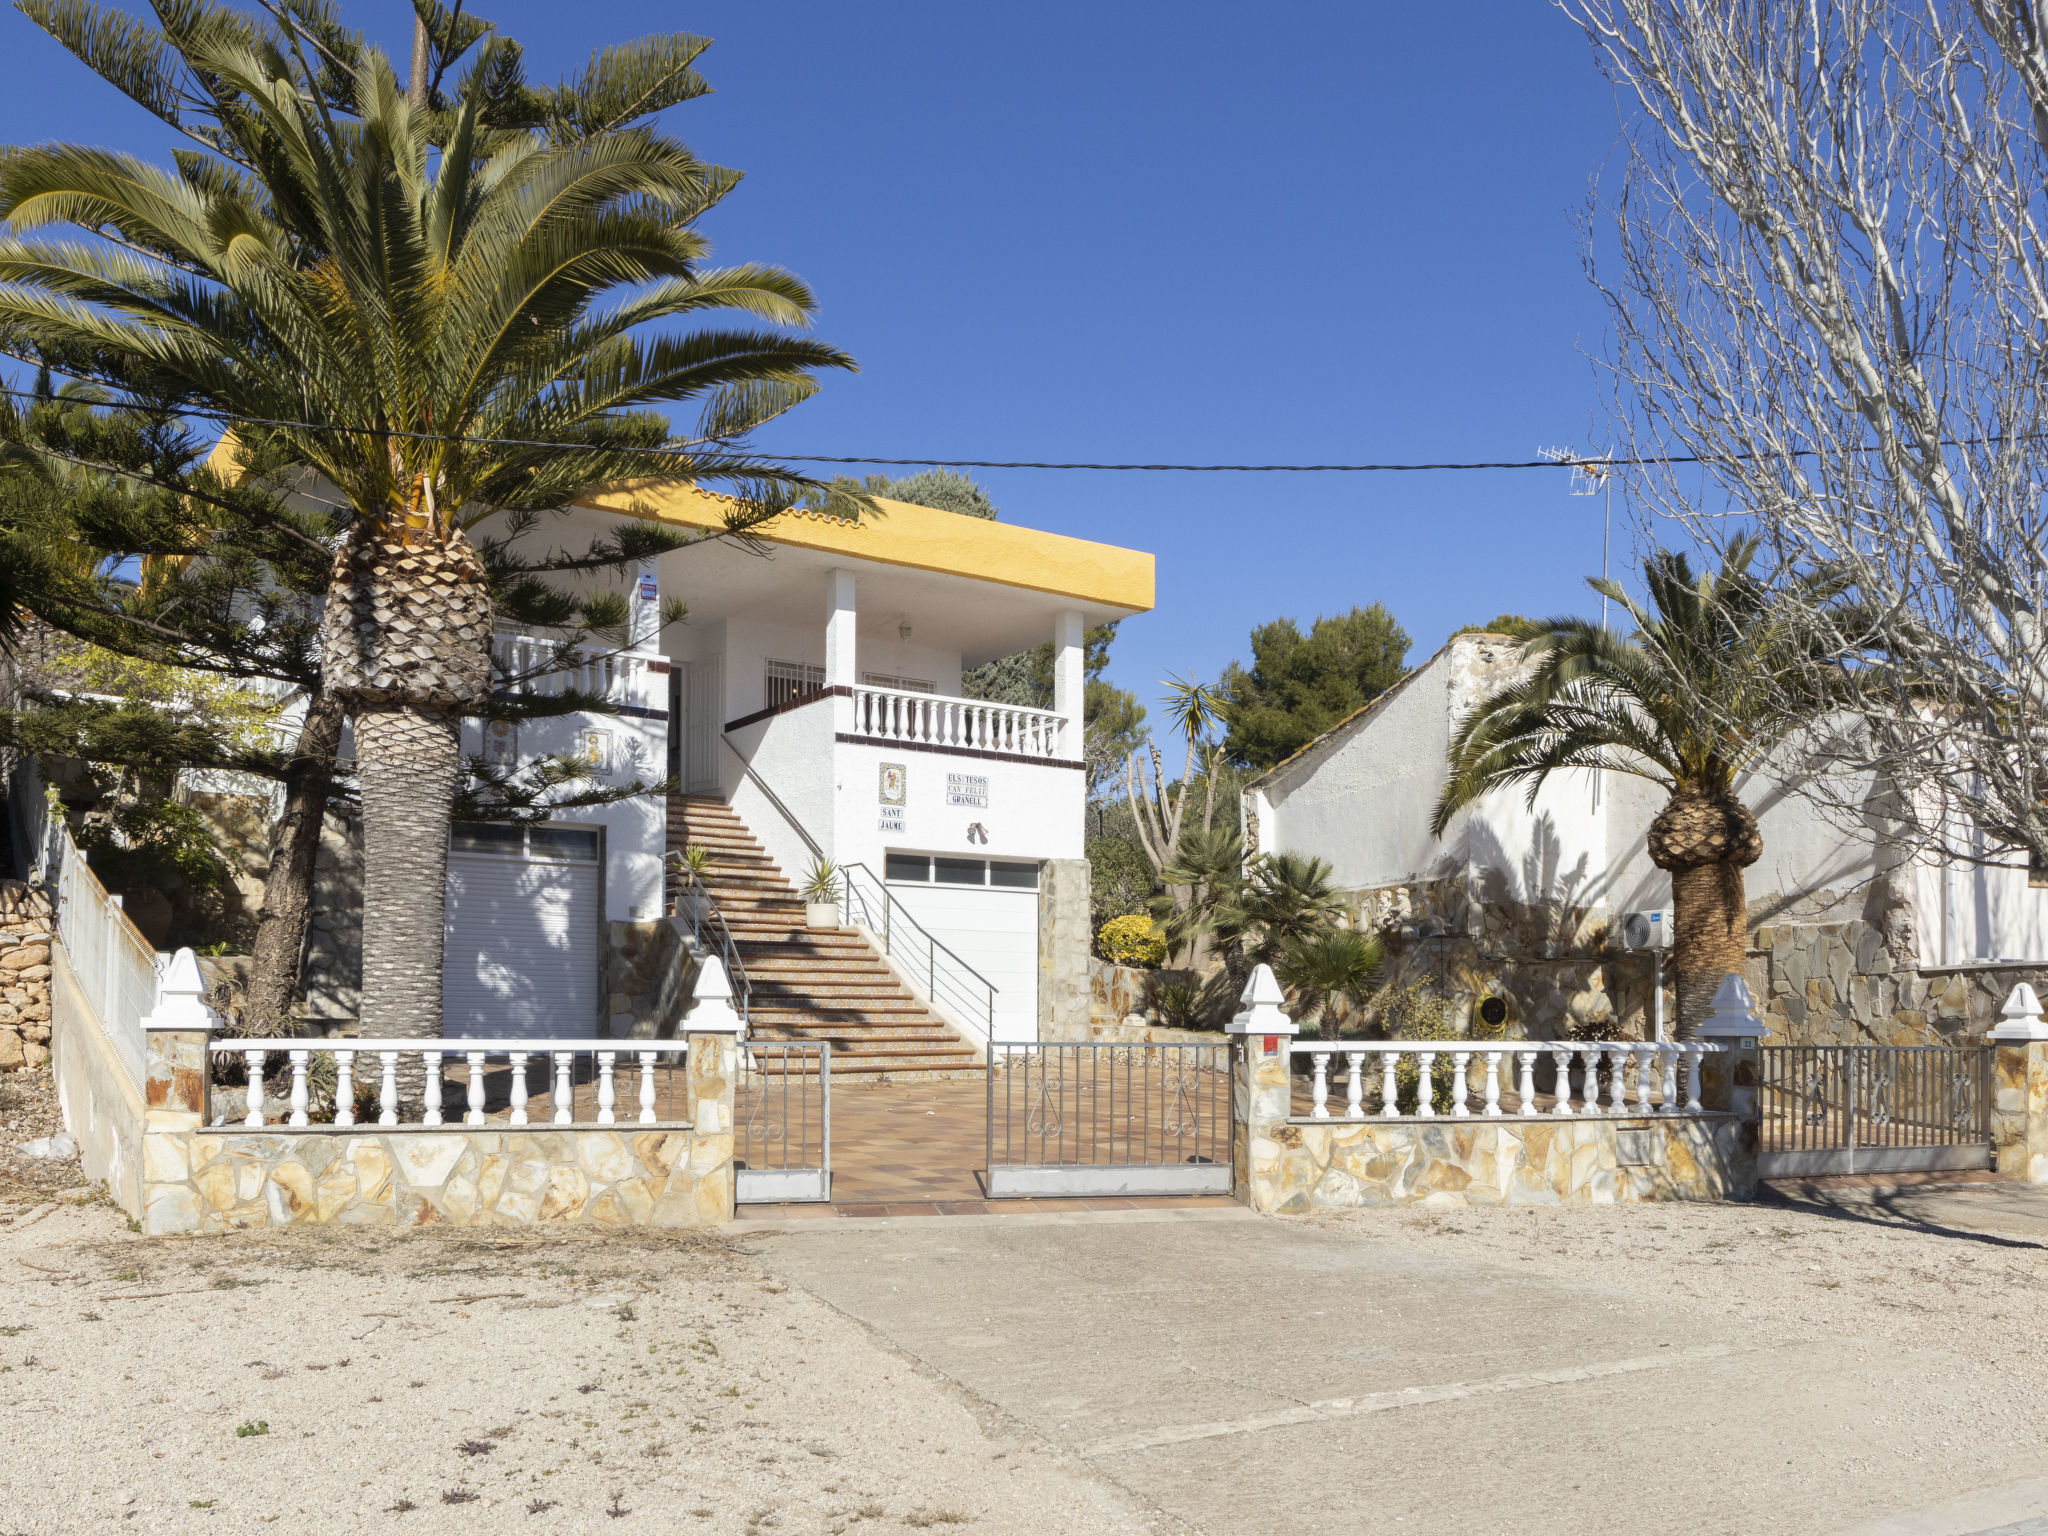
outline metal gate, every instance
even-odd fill
[[[735,1099],[736,1203],[824,1202],[830,1200],[830,1044],[826,1042],[745,1042],[739,1046],[739,1078]]]
[[[1992,1164],[1993,1050],[1987,1046],[1882,1047],[1849,1046],[1768,1046],[1760,1049],[1760,1140],[1758,1171],[1761,1177],[1989,1168]]]
[[[1211,1194],[1232,1192],[1232,1070],[1229,1044],[1040,1043],[998,1046],[988,1081],[987,1195],[991,1198]]]

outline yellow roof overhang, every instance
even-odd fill
[[[787,512],[753,530],[751,536],[772,543],[890,565],[968,577],[1137,613],[1151,610],[1155,597],[1154,557],[1149,553],[887,499],[878,499],[881,515],[855,521],[805,512]],[[602,487],[578,498],[577,506],[707,530],[724,528],[730,500],[685,483],[645,481]]]

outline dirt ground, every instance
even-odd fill
[[[306,1229],[208,1238],[144,1239],[68,1165],[34,1164],[0,1152],[0,1529],[8,1536],[65,1536],[100,1528],[140,1532],[748,1532],[1129,1532],[1155,1528],[1143,1509],[1012,1423],[715,1238]],[[10,1143],[49,1131],[16,1090]]]
[[[2048,1513],[2048,1193],[1995,1185],[1771,1205],[1359,1212],[1282,1221],[1216,1212],[832,1222],[696,1236],[316,1229],[146,1240],[68,1164],[19,1158],[13,1146],[57,1129],[46,1075],[0,1078],[0,1536],[67,1536],[78,1531],[677,1532],[1278,1533],[1365,1530],[1345,1500],[1275,1498],[1274,1458],[1338,1468],[1359,1451],[1419,1470],[1457,1435],[1480,1457],[1461,1475],[1378,1483],[1379,1529],[1578,1530],[1605,1517],[1622,1529],[1971,1533]],[[1680,1433],[1626,1476],[1575,1481],[1598,1426],[1642,1422]],[[1694,1363],[1680,1372],[1636,1369],[1666,1348]],[[1359,1419],[1377,1396],[1418,1403]],[[1229,1316],[1231,1329],[1187,1328],[1187,1318]]]

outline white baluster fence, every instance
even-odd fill
[[[1706,1055],[1726,1049],[1713,1042],[1405,1041],[1329,1041],[1294,1038],[1285,1044],[1290,1057],[1309,1057],[1306,1111],[1296,1106],[1295,1121],[1448,1120],[1518,1117],[1640,1116],[1701,1113],[1701,1069]],[[1550,1075],[1548,1092],[1537,1089],[1538,1065]],[[1331,1106],[1333,1085],[1344,1102]]]
[[[237,1058],[246,1072],[246,1086],[213,1089],[213,1125],[251,1127],[363,1126],[428,1128],[454,1124],[581,1127],[628,1124],[686,1127],[690,1124],[686,1040],[444,1040],[282,1037],[266,1039],[213,1039],[208,1048],[215,1057]],[[422,1083],[415,1118],[400,1089],[402,1077]],[[358,1097],[375,1100],[375,1109],[358,1118]],[[418,1063],[418,1072],[400,1070],[407,1061]]]
[[[650,671],[650,662],[661,660],[659,653],[571,647],[544,637],[498,632],[491,640],[497,684],[548,697],[572,691],[598,696],[614,704],[666,708],[666,682]]]
[[[1065,751],[1066,718],[1052,711],[942,695],[918,693],[863,685],[852,689],[852,733],[877,739],[1053,759],[1078,756],[1078,749]]]

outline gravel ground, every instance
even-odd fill
[[[212,1532],[270,1526],[281,1532],[881,1532],[1094,1533],[1149,1531],[1156,1523],[1124,1494],[1063,1458],[1002,1414],[913,1363],[806,1293],[786,1287],[716,1237],[317,1230],[146,1240],[91,1190],[53,1198],[40,1186],[11,1182],[0,1170],[0,1521],[7,1536],[68,1536],[84,1530]]]

